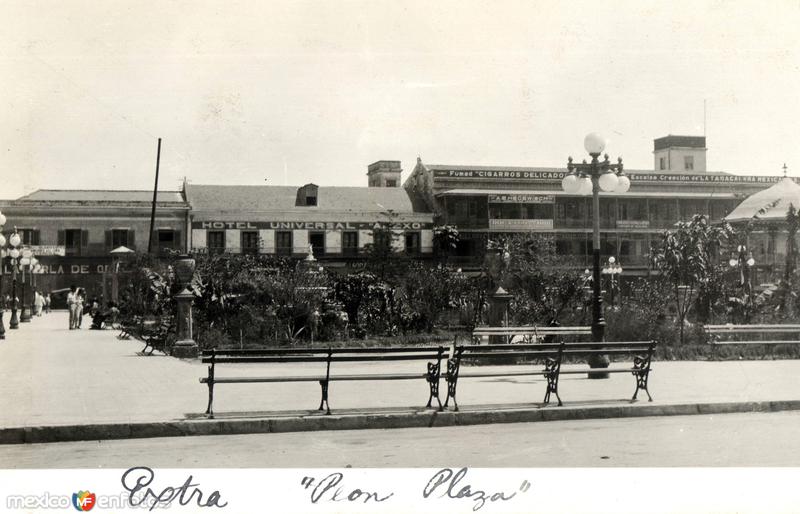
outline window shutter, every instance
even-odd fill
[[[88,230],[82,230],[81,233],[81,247],[85,248],[88,246],[89,240],[89,234]]]
[[[40,245],[40,231],[37,229],[33,231],[32,238],[32,244],[37,246]]]
[[[113,234],[112,230],[106,230],[105,233],[105,243],[106,251],[109,251],[113,249]]]
[[[57,245],[61,245],[61,246],[65,245],[65,238],[66,240],[65,234],[65,230],[58,230],[57,233]]]
[[[135,230],[131,229],[128,232],[128,247],[132,250],[136,251],[135,240]]]
[[[183,252],[184,250],[185,243],[182,238],[182,231],[176,230],[174,233],[173,249]]]

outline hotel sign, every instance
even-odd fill
[[[544,230],[553,229],[553,219],[489,219],[489,226],[490,230],[494,229],[511,230],[517,231],[522,230]]]
[[[341,222],[329,221],[325,222],[303,221],[262,221],[256,222],[232,221],[195,221],[191,223],[193,229],[224,230],[228,229],[245,230],[258,230],[263,229],[272,230],[370,230],[388,228],[395,230],[412,230],[433,229],[433,223],[415,222],[396,222],[392,223],[382,222]]]
[[[64,245],[32,245],[27,247],[32,251],[35,256],[65,256],[66,254]]]
[[[503,204],[553,204],[555,197],[552,195],[526,195],[505,194],[501,195],[488,195],[488,203]]]
[[[779,176],[758,176],[722,175],[702,173],[694,174],[664,173],[634,173],[626,174],[632,182],[645,182],[668,183],[672,182],[689,183],[720,184],[724,183],[737,184],[771,184],[777,182],[783,178]],[[566,175],[566,171],[533,171],[517,170],[503,171],[481,170],[433,170],[434,177],[439,178],[474,180],[513,180],[536,181],[560,181]],[[794,178],[795,182],[800,181],[800,179]]]

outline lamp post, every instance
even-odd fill
[[[33,255],[30,249],[24,248],[21,253],[22,257],[20,260],[20,265],[22,272],[22,284],[21,307],[20,322],[26,323],[31,321],[31,311],[26,301],[27,296],[26,294],[30,280],[30,276],[26,277],[26,267],[27,265],[29,275],[32,268],[31,265],[31,260]]]
[[[6,253],[5,249],[6,243],[6,239],[2,232],[2,228],[5,224],[6,218],[0,211],[0,340],[5,340],[5,329],[3,319],[3,315],[6,308],[5,295],[3,292],[3,279]]]
[[[19,321],[17,314],[18,301],[17,298],[16,289],[18,265],[18,261],[20,253],[19,249],[17,248],[21,241],[21,239],[15,228],[13,233],[9,238],[9,243],[11,247],[9,251],[9,256],[11,257],[12,269],[12,292],[11,296],[12,306],[11,318],[9,322],[9,329],[18,329]]]
[[[31,319],[33,319],[33,316],[36,311],[35,309],[36,295],[37,291],[36,286],[36,276],[41,270],[41,266],[38,260],[35,256],[30,259],[30,270],[31,288],[31,296],[30,307],[29,311],[31,315]]]
[[[562,188],[566,193],[587,195],[591,193],[593,201],[593,269],[592,335],[595,342],[603,342],[606,323],[603,316],[601,292],[600,239],[600,223],[599,192],[602,190],[606,192],[626,193],[630,186],[630,181],[623,171],[622,159],[619,157],[616,164],[610,162],[607,153],[602,161],[598,160],[605,147],[605,138],[595,133],[589,133],[584,140],[584,147],[591,157],[591,162],[573,163],[572,157],[568,158],[567,173],[562,181]],[[597,356],[588,360],[591,368],[606,368],[610,364],[606,356]],[[608,378],[608,373],[598,372],[589,372],[589,378]]]
[[[732,253],[729,262],[730,267],[734,269],[738,267],[739,273],[739,283],[743,292],[743,302],[745,309],[751,306],[752,300],[751,268],[755,265],[755,260],[745,245],[738,245],[736,251]]]
[[[616,261],[615,257],[611,256],[608,260],[608,265],[602,269],[602,274],[610,277],[610,301],[612,309],[616,309],[615,300],[614,302],[617,275],[621,274],[623,270],[622,266]]]

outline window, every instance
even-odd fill
[[[397,181],[395,180],[386,180],[386,187],[397,187]]]
[[[39,245],[39,231],[34,229],[18,229],[18,232],[21,238],[23,245]]]
[[[276,234],[276,254],[281,255],[291,255],[293,252],[293,240],[291,231],[277,231]]]
[[[225,250],[225,231],[207,231],[207,241],[208,253],[213,254],[222,254]]]
[[[618,220],[647,220],[647,200],[643,199],[618,199]]]
[[[374,248],[378,250],[385,250],[391,248],[392,235],[389,231],[384,229],[374,230],[373,235]]]
[[[63,243],[65,247],[65,251],[66,255],[80,256],[82,253],[82,249],[88,245],[88,231],[77,229],[69,229],[61,232],[59,236],[63,233]]]
[[[420,253],[420,233],[416,232],[407,232],[405,235],[405,252],[408,254],[415,255]]]
[[[664,157],[660,157],[659,162],[659,169],[661,170],[665,170],[667,169],[666,164],[666,158]]]
[[[123,246],[130,248],[128,238],[129,230],[125,229],[113,229],[111,232],[111,249],[114,249]]]
[[[357,255],[358,251],[358,232],[354,231],[347,231],[342,233],[342,246],[343,254],[351,256]]]
[[[257,231],[241,231],[241,240],[240,244],[241,248],[241,252],[245,254],[257,254],[259,246],[259,236]]]
[[[684,156],[684,168],[686,171],[690,171],[694,170],[694,161],[693,156]]]
[[[535,219],[539,220],[544,219],[553,219],[553,205],[544,203],[536,203],[532,204],[524,204],[522,207],[522,219]]]
[[[325,232],[309,232],[309,244],[311,245],[314,256],[317,257],[323,256],[325,253]]]
[[[175,231],[170,229],[159,229],[157,235],[157,243],[159,252],[163,252],[166,249],[178,249],[178,238]]]
[[[317,206],[317,196],[315,195],[313,196],[306,196],[306,206]]]

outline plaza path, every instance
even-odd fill
[[[179,360],[161,355],[141,356],[142,342],[116,339],[116,330],[88,331],[88,316],[83,330],[68,331],[66,311],[58,311],[21,325],[18,330],[7,330],[7,338],[0,342],[0,428],[105,423],[161,422],[197,418],[205,409],[208,389],[197,380],[206,374],[206,367],[198,361]],[[656,402],[640,402],[636,405],[661,405],[714,402],[800,400],[800,361],[796,360],[773,361],[685,362],[654,362],[649,386]],[[281,384],[222,384],[215,389],[215,409],[219,416],[260,416],[293,410],[295,414],[314,414],[319,401],[319,385],[313,382]],[[353,409],[362,412],[404,412],[421,407],[428,399],[427,383],[420,381],[350,382],[331,384],[330,402],[335,414]],[[466,379],[459,382],[459,403],[463,410],[536,405],[544,394],[544,380],[537,377],[514,377],[506,378]],[[566,407],[627,405],[634,388],[633,376],[613,373],[609,380],[592,381],[581,375],[562,377],[559,390]],[[242,373],[307,374],[316,375],[324,370],[320,365],[287,364],[283,365],[222,366],[217,370],[218,377]],[[334,373],[421,370],[420,363],[395,363],[357,363],[335,367]]]

